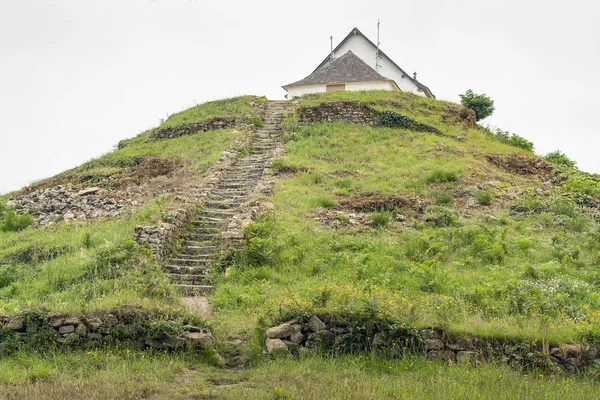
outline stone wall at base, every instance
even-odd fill
[[[396,326],[390,323],[374,324],[369,330],[362,326],[355,326],[338,321],[325,323],[327,317],[312,316],[288,321],[266,330],[266,352],[270,354],[278,352],[295,355],[301,355],[317,348],[327,350],[345,352],[368,351],[377,350],[388,356],[398,357],[418,351],[430,359],[441,359],[451,362],[464,362],[499,361],[511,364],[534,366],[556,370],[574,371],[594,364],[596,360],[600,359],[600,355],[596,348],[579,344],[572,344],[563,346],[553,345],[541,345],[535,342],[528,342],[469,337],[460,337],[449,335],[441,329],[432,328],[413,330]],[[379,326],[388,328],[379,330]]]
[[[32,345],[37,347],[66,346],[73,348],[83,348],[122,343],[140,351],[148,348],[173,350],[192,347],[205,348],[214,341],[212,334],[205,328],[191,325],[184,325],[181,321],[158,315],[154,315],[137,310],[116,310],[112,312],[87,316],[72,316],[55,313],[31,313],[9,317],[0,317],[0,354],[4,351],[10,351],[24,345]]]

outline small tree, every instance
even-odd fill
[[[463,94],[458,95],[461,99],[461,104],[465,107],[470,109],[474,111],[476,115],[476,121],[481,120],[493,114],[495,110],[494,101],[489,97],[485,94],[476,94],[470,89]]]

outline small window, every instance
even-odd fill
[[[326,92],[334,92],[341,91],[345,90],[345,84],[340,84],[336,85],[327,85],[326,88]]]

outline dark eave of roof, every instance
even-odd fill
[[[291,87],[330,84],[335,84],[361,82],[394,81],[381,75],[352,52],[348,51],[347,53],[336,59],[330,60],[317,70],[305,78],[301,80],[284,86],[284,89]]]
[[[385,57],[396,67],[401,71],[403,75],[416,85],[419,89],[425,92],[429,97],[435,98],[435,97],[428,87],[422,84],[414,79],[401,68],[389,57],[380,49],[379,52],[380,55]],[[333,50],[334,54],[342,47],[344,43],[354,35],[360,35],[370,44],[376,49],[378,47],[356,27],[339,43],[339,45]],[[313,72],[314,73],[327,63],[328,60],[330,60],[330,56],[327,56],[319,65]]]

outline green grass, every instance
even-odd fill
[[[25,225],[15,218],[9,219],[11,229],[4,229],[7,222],[6,218],[0,218],[0,315],[12,314],[31,309],[43,309],[61,312],[78,312],[111,308],[126,304],[136,304],[152,308],[178,308],[173,300],[176,296],[166,274],[150,258],[149,254],[133,245],[132,239],[135,225],[148,225],[168,221],[170,211],[181,205],[170,196],[160,196],[161,187],[184,187],[201,182],[204,172],[214,164],[223,152],[246,133],[230,129],[223,129],[165,140],[150,140],[147,132],[129,141],[127,145],[55,177],[39,182],[35,186],[72,185],[76,186],[103,185],[111,188],[114,184],[128,185],[149,184],[155,179],[158,194],[149,199],[140,199],[144,205],[114,220],[99,220],[77,223],[61,223],[47,227],[23,229]],[[221,115],[226,112],[240,111],[249,106],[250,101],[265,101],[250,96],[210,104],[196,109],[195,116]],[[5,217],[10,212],[0,211]],[[117,185],[116,190],[123,190]]]
[[[328,359],[317,356],[298,360],[279,359],[260,362],[249,370],[223,370],[203,364],[196,356],[140,353],[121,350],[107,350],[42,355],[22,353],[0,359],[0,392],[9,399],[43,398],[48,400],[70,398],[107,399],[139,398],[154,399],[356,399],[543,399],[578,400],[595,399],[600,388],[592,373],[587,380],[585,376],[547,375],[534,371],[519,372],[502,365],[486,365],[475,368],[468,365],[454,365],[450,367],[444,363],[427,361],[419,357],[396,360],[388,360],[370,356],[351,356]]]
[[[473,195],[479,204],[484,205],[490,205],[493,199],[493,194],[487,191],[483,190],[475,191]]]
[[[260,262],[249,264],[242,259],[233,261],[229,276],[220,278],[214,298],[216,329],[227,335],[251,335],[253,325],[266,315],[273,319],[299,312],[368,312],[415,327],[441,326],[455,333],[507,338],[546,340],[562,343],[573,341],[600,343],[600,315],[597,311],[598,299],[599,228],[592,209],[574,209],[555,202],[554,195],[546,196],[542,202],[530,196],[541,184],[537,177],[512,173],[487,162],[485,154],[508,155],[523,152],[519,148],[489,139],[477,130],[468,131],[469,140],[462,142],[447,137],[398,129],[378,128],[337,122],[297,126],[286,134],[286,157],[279,163],[326,176],[318,185],[292,170],[281,176],[271,200],[276,206],[267,219],[259,220],[255,240],[261,243],[260,254],[269,254]],[[343,209],[345,205],[364,198],[394,199],[398,196],[419,201],[422,207],[399,209],[405,221],[389,220],[374,227],[345,224],[335,230],[314,220],[315,210],[326,202],[330,208]],[[306,103],[342,98],[379,97],[378,93],[336,94],[302,100]],[[434,110],[446,106],[410,97],[415,103],[414,113]],[[487,185],[482,199],[472,206],[472,187],[483,182]],[[525,212],[517,212],[509,199],[516,187],[520,195],[514,202],[531,203]],[[352,176],[351,191],[342,191],[337,176]],[[460,129],[446,121],[446,129]],[[560,187],[554,187],[555,192],[569,194]],[[547,217],[539,213],[554,211]]]
[[[226,116],[230,117],[247,118],[249,122],[257,126],[261,126],[263,122],[256,118],[258,113],[258,108],[251,105],[252,102],[264,106],[267,102],[266,98],[255,96],[242,96],[234,98],[219,100],[203,103],[179,113],[171,115],[159,128],[167,127],[194,122],[198,122],[215,117],[222,117]]]
[[[175,296],[167,277],[157,265],[152,262],[148,254],[135,246],[131,240],[134,227],[139,224],[149,224],[160,220],[162,211],[158,203],[151,203],[137,213],[130,213],[115,221],[99,221],[92,223],[62,223],[45,228],[29,229],[16,233],[0,233],[0,314],[7,315],[33,309],[37,310],[44,309],[60,312],[76,312],[117,307],[123,304],[140,304],[151,308],[169,306]]]

